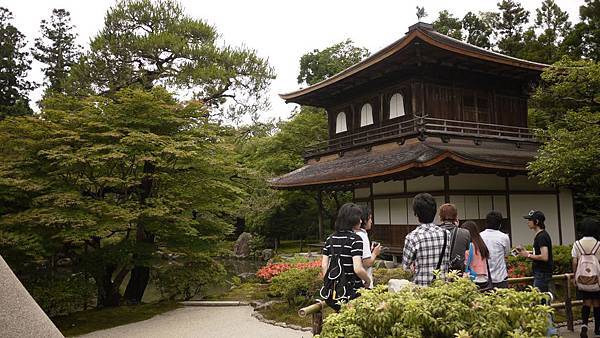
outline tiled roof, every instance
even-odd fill
[[[432,167],[443,161],[452,161],[458,164],[475,168],[482,168],[521,172],[525,172],[527,163],[535,157],[535,147],[518,148],[513,144],[499,144],[485,143],[478,145],[468,142],[457,144],[438,142],[431,140],[398,146],[390,149],[368,151],[363,149],[330,160],[326,160],[310,163],[294,171],[271,180],[270,185],[274,188],[283,189],[304,188],[321,186],[382,180],[393,175],[400,175],[409,170],[416,170]]]

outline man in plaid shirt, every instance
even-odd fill
[[[439,269],[440,273],[439,278],[444,278],[447,270],[450,256],[450,232],[439,227],[433,223],[437,208],[435,200],[430,194],[422,193],[415,196],[413,203],[413,210],[421,225],[407,235],[405,239],[405,243],[403,251],[403,268],[414,272],[414,283],[418,285],[425,286],[430,285],[433,280],[433,271],[437,269],[444,244],[444,233],[446,236],[446,245]]]

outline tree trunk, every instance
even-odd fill
[[[115,307],[120,305],[120,296],[118,288],[118,285],[115,285],[112,280],[112,275],[115,269],[115,266],[106,266],[104,270],[104,274],[97,281],[97,308],[108,307]]]
[[[124,298],[128,303],[133,304],[138,304],[141,302],[144,293],[149,281],[150,275],[150,268],[145,266],[135,266],[132,270],[130,279],[125,291]]]
[[[137,265],[132,269],[131,274],[124,296],[127,303],[132,304],[137,304],[141,303],[145,290],[149,282],[150,274],[150,267],[141,265]],[[155,166],[151,162],[145,161],[143,171],[146,175],[142,178],[140,189],[140,200],[141,204],[145,204],[146,198],[150,197],[152,193],[153,183],[153,179],[151,175],[155,172]],[[154,243],[154,235],[146,231],[144,225],[138,223],[136,231],[136,243]]]

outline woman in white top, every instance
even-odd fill
[[[576,272],[579,260],[582,254],[582,250],[586,254],[591,254],[595,253],[596,258],[600,261],[600,242],[597,240],[599,227],[600,226],[598,222],[592,219],[588,218],[581,223],[580,227],[583,237],[574,243],[572,251],[572,264],[573,272]],[[577,298],[583,300],[582,313],[582,321],[583,323],[580,337],[588,337],[587,332],[588,330],[587,325],[591,307],[593,308],[595,327],[595,335],[600,335],[600,291],[585,291],[577,289]],[[574,282],[577,287],[575,278]]]
[[[373,271],[372,266],[379,255],[381,250],[380,244],[374,245],[372,246],[368,237],[367,231],[371,229],[372,225],[372,213],[370,209],[366,206],[362,206],[361,226],[359,230],[355,231],[361,238],[363,242],[363,254],[362,259],[363,265],[367,272],[371,280],[369,288],[373,288]]]

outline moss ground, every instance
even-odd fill
[[[63,316],[52,318],[53,322],[65,336],[76,336],[95,331],[149,319],[159,314],[173,310],[181,306],[174,302],[161,302],[152,304],[143,304],[132,306],[123,306],[112,308],[96,309],[78,312],[67,316]]]

